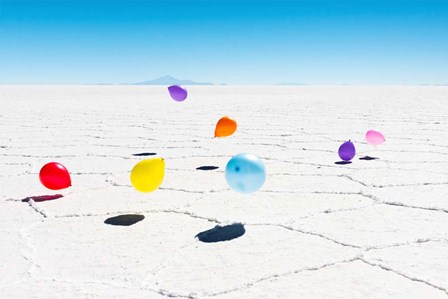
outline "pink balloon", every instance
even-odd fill
[[[378,145],[384,142],[385,140],[384,136],[381,132],[373,130],[369,130],[366,134],[366,140],[369,144],[374,145]]]

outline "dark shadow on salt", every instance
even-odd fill
[[[364,160],[369,161],[373,160],[377,160],[380,158],[375,157],[365,156],[358,159],[360,160]]]
[[[107,218],[103,223],[118,226],[128,226],[133,225],[141,221],[145,218],[143,215],[133,214],[124,214],[126,215],[121,215],[113,217]]]
[[[205,170],[205,171],[218,169],[220,167],[216,166],[199,166],[201,167],[197,167],[196,170]]]
[[[157,155],[157,153],[149,152],[144,152],[146,153],[141,153],[133,154],[133,156],[152,156]]]
[[[341,165],[345,165],[353,163],[350,161],[339,161],[334,163],[334,164]]]
[[[198,233],[195,237],[196,237],[202,242],[211,243],[224,241],[228,241],[243,236],[245,233],[245,229],[243,224],[239,223],[223,226],[218,225],[213,228],[209,230]]]
[[[58,199],[63,197],[64,196],[60,194],[57,194],[53,195],[49,195],[33,196],[27,197],[21,200],[23,202],[28,202],[31,200],[33,200],[35,202],[41,202],[53,200]]]

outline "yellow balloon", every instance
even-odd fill
[[[139,191],[144,192],[151,192],[155,190],[160,186],[162,182],[164,177],[165,167],[165,163],[163,158],[154,158],[152,159],[146,159],[141,161],[135,165],[131,172],[130,179],[133,187]]]

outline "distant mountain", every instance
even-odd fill
[[[159,78],[151,80],[140,82],[130,84],[133,85],[214,85],[213,83],[205,82],[197,82],[189,80],[182,80],[175,78],[171,76],[164,76]]]
[[[275,85],[288,86],[306,86],[310,84],[303,83],[287,82],[281,82],[283,83],[279,83]]]

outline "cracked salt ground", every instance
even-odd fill
[[[191,86],[189,100],[178,106],[167,100],[165,88],[142,86],[0,86],[0,99],[8,109],[1,112],[0,155],[0,297],[59,297],[234,298],[448,298],[448,229],[448,167],[448,105],[444,104],[448,91],[446,87],[272,87]],[[231,191],[225,182],[224,169],[231,156],[240,152],[251,152],[262,158],[267,168],[267,182],[258,192],[245,196]],[[135,163],[148,157],[133,154],[153,153],[166,159],[166,177],[160,189],[150,194],[137,193],[130,185],[129,172]],[[48,161],[59,161],[72,172],[73,187],[55,193],[41,186],[37,177],[40,167]],[[216,118],[224,111],[239,121],[239,129],[232,137],[223,139],[212,138]],[[350,165],[336,165],[338,144],[349,139],[355,142],[358,154]],[[231,227],[238,222],[245,228],[209,238],[220,242],[203,242],[194,237],[217,227]],[[386,133],[386,143],[374,149],[365,143],[364,132],[372,127]],[[51,196],[58,193],[64,196],[41,202],[38,196]],[[358,159],[367,155],[380,158],[369,161]],[[203,166],[219,167],[204,171]]]
[[[343,211],[338,213],[324,214],[296,221],[292,225],[292,227],[303,230],[319,233],[344,243],[367,248],[371,247],[392,245],[397,242],[408,242],[426,238],[433,239],[448,239],[448,231],[445,224],[448,222],[448,213],[423,209],[395,206],[380,204],[382,205],[375,205],[349,211]]]
[[[371,194],[377,198],[382,202],[399,206],[405,206],[426,209],[431,209],[437,211],[448,213],[448,200],[446,200],[447,194],[447,188],[446,184],[434,185],[428,185],[414,186],[410,189],[409,186],[403,186],[392,188],[383,188],[371,190]]]
[[[316,268],[304,269],[296,272],[269,278],[254,284],[249,284],[237,291],[227,293],[223,292],[217,296],[203,298],[214,298],[218,299],[229,298],[292,298],[291,294],[295,294],[296,298],[388,298],[392,299],[401,298],[447,298],[447,293],[420,282],[412,280],[397,273],[367,264],[355,259],[344,262],[335,263]]]
[[[423,281],[431,285],[437,286],[446,291],[448,290],[448,242],[444,240],[437,241],[428,239],[420,242],[407,245],[405,250],[400,246],[389,247],[381,249],[371,250],[365,254],[364,259],[370,263],[384,267],[388,267],[410,277],[418,277]]]
[[[273,197],[273,192],[257,192],[259,193],[246,196],[237,194],[224,198],[218,193],[208,194],[183,209],[199,216],[206,217],[210,217],[222,223],[230,223],[234,221],[245,223],[289,224],[298,219],[310,217],[314,215],[331,213],[349,210],[357,209],[375,204],[375,201],[359,194],[311,193],[302,192],[298,193],[279,193]],[[271,209],[272,206],[278,205],[282,204],[275,209]]]
[[[318,237],[294,232],[271,226],[246,226],[246,234],[242,237],[229,242],[209,243],[200,243],[184,248],[181,253],[174,255],[170,260],[166,261],[155,271],[151,272],[145,280],[149,287],[172,291],[176,294],[188,295],[177,282],[178,277],[184,277],[185,283],[189,285],[189,292],[195,292],[199,297],[211,294],[215,294],[241,288],[246,284],[254,283],[261,279],[266,279],[280,274],[289,273],[302,268],[322,266],[324,264],[340,261],[354,257],[360,252],[354,248],[349,249],[337,244],[332,243]],[[209,280],[210,273],[214,273],[217,279]],[[313,248],[319,248],[318,252]]]

